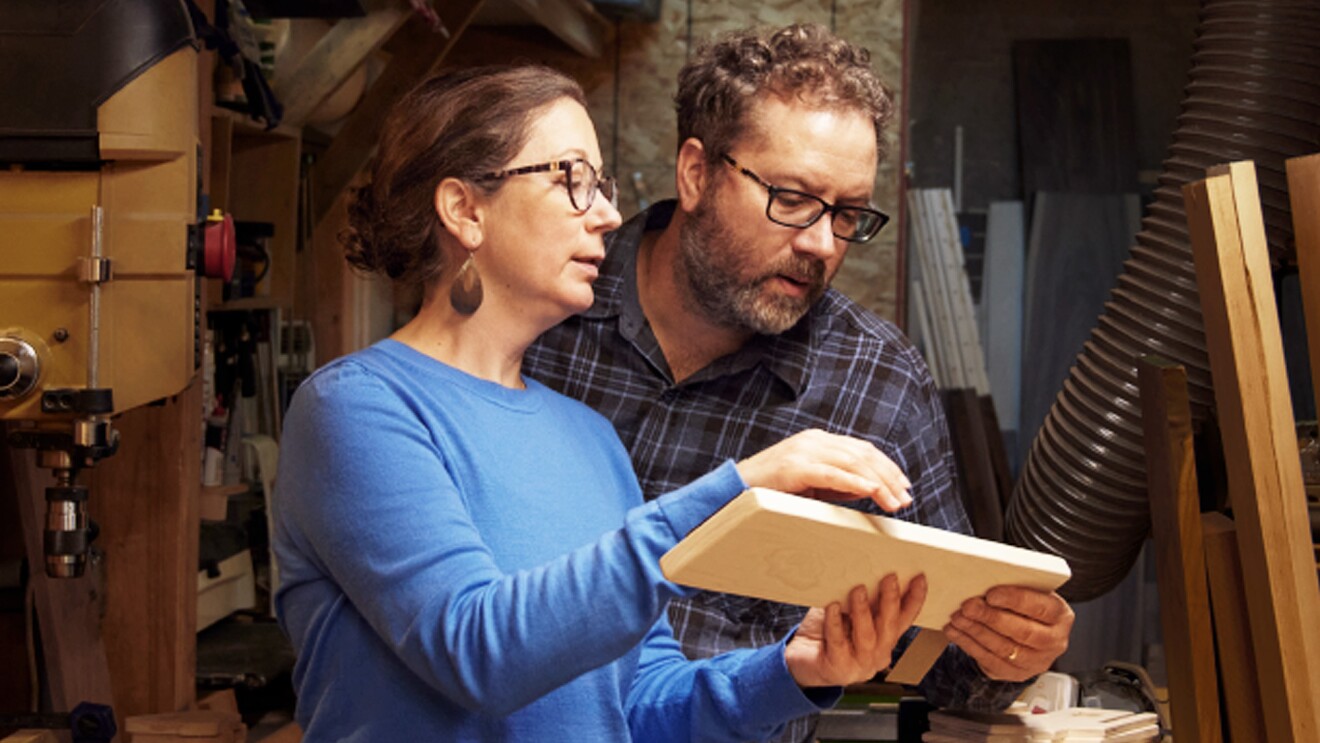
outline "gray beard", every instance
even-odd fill
[[[736,245],[732,234],[708,203],[709,191],[682,225],[679,236],[679,258],[674,267],[676,285],[686,289],[683,300],[687,309],[696,312],[713,324],[733,330],[769,335],[781,334],[794,326],[826,290],[825,269],[822,261],[799,256],[787,260],[758,276],[747,278],[748,262]],[[801,298],[765,293],[765,284],[782,274],[808,281],[808,294]]]

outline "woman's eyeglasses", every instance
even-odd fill
[[[868,241],[877,234],[889,220],[889,216],[874,208],[831,204],[811,194],[791,189],[781,188],[770,184],[749,169],[741,165],[726,153],[722,158],[730,166],[768,191],[766,215],[771,221],[784,226],[802,229],[811,226],[827,213],[831,215],[831,228],[835,236],[846,241],[860,243]]]
[[[583,214],[590,209],[598,192],[603,193],[612,205],[617,207],[617,187],[615,179],[611,176],[601,176],[593,165],[581,158],[574,158],[509,169],[479,176],[475,180],[498,180],[513,176],[544,172],[565,172],[565,184],[573,208]]]

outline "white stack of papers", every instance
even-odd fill
[[[1071,708],[1035,714],[1026,709],[1015,707],[1001,713],[936,711],[929,714],[930,730],[921,738],[926,743],[961,743],[969,741],[982,741],[986,743],[1048,742],[1063,741],[1099,741],[1129,743],[1159,741],[1160,733],[1156,714],[1092,708]]]

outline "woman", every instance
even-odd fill
[[[899,469],[869,444],[816,431],[801,433],[745,461],[727,464],[683,489],[644,504],[626,453],[605,418],[519,374],[522,352],[539,333],[590,304],[605,233],[620,224],[611,180],[599,177],[599,147],[577,84],[550,69],[463,70],[428,80],[400,102],[387,121],[369,184],[356,194],[348,243],[349,261],[423,293],[419,314],[389,339],[323,367],[299,388],[286,420],[276,494],[275,550],[283,575],[275,606],[299,654],[294,676],[305,740],[741,740],[771,736],[783,721],[833,703],[842,684],[866,679],[887,665],[894,644],[921,608],[925,583],[916,580],[902,597],[892,576],[881,582],[874,603],[860,586],[847,606],[815,611],[788,642],[699,662],[683,659],[664,616],[665,603],[685,590],[664,580],[657,560],[684,535],[749,485],[840,497],[872,497],[892,511],[909,502]]]

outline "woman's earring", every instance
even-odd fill
[[[482,282],[470,252],[468,256],[452,283],[449,297],[451,305],[458,313],[469,317],[478,309],[483,299],[483,293]]]

